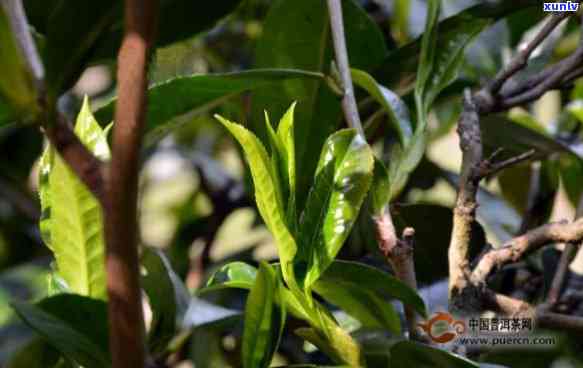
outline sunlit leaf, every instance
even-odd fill
[[[100,299],[106,299],[106,289],[104,255],[103,222],[100,204],[94,196],[53,149],[48,145],[41,159],[39,189],[42,211],[40,226],[43,239],[46,245],[51,249],[55,256],[58,274],[68,286],[70,291]],[[86,99],[76,121],[75,132],[83,143],[99,158],[106,159],[110,156],[105,133],[91,114],[88,103]]]
[[[257,273],[257,269],[254,267],[242,262],[233,262],[219,268],[209,279],[205,287],[201,292],[216,290],[227,288],[237,288],[250,289],[254,283]]]
[[[296,243],[287,226],[285,213],[281,199],[277,194],[276,182],[273,175],[271,168],[270,160],[264,147],[255,135],[243,127],[235,123],[229,121],[219,116],[215,116],[231,133],[237,140],[243,149],[250,168],[255,188],[255,197],[259,211],[267,226],[275,238],[278,249],[284,277],[287,284],[293,289],[296,284],[292,262],[297,251]]]
[[[308,196],[305,209],[301,217],[299,228],[299,251],[295,264],[299,278],[305,273],[304,287],[308,287],[317,280],[334,259],[347,237],[358,215],[362,203],[367,194],[372,179],[373,163],[373,157],[371,149],[360,135],[354,129],[346,129],[333,134],[326,142],[321,154],[313,186]]]
[[[295,330],[296,334],[314,345],[335,362],[339,364],[346,364],[351,367],[358,367],[362,366],[362,358],[359,346],[350,336],[349,334],[336,324],[331,323],[328,327],[325,332],[319,331],[313,328],[300,328]]]
[[[303,79],[290,81],[257,90],[253,97],[253,118],[249,121],[251,129],[264,141],[267,137],[262,122],[263,110],[267,108],[271,115],[279,116],[288,108],[290,101],[298,101],[294,119],[296,144],[297,186],[297,195],[296,202],[299,209],[303,208],[312,180],[322,146],[327,137],[335,131],[340,124],[342,115],[340,101],[327,85],[325,80],[311,80]],[[295,68],[320,72],[329,75],[334,53],[330,34],[329,17],[325,1],[301,0],[278,0],[272,2],[264,22],[262,35],[257,44],[256,63],[258,67]],[[379,28],[355,0],[343,0],[342,4],[348,55],[352,67],[364,70],[369,70],[377,65],[386,56],[386,46]]]

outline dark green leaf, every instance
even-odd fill
[[[323,277],[317,281],[313,288],[315,292],[319,294],[330,303],[339,307],[360,321],[363,327],[378,328],[383,328],[397,335],[401,333],[400,319],[392,304],[378,296],[375,292],[367,289],[365,285],[358,285],[355,283],[338,282],[337,280],[329,281]]]
[[[391,197],[391,183],[389,178],[389,174],[384,164],[380,160],[375,157],[374,164],[374,168],[373,181],[370,192],[372,211],[374,215],[381,215],[383,212]]]
[[[541,132],[529,128],[521,124],[518,124],[508,120],[503,116],[495,115],[484,118],[481,123],[482,137],[485,149],[492,151],[499,148],[503,148],[505,154],[519,154],[532,149],[536,149],[538,157],[544,156],[548,156],[555,152],[572,154],[576,155],[567,145]]]
[[[399,234],[406,227],[411,227],[415,229],[415,253],[414,260],[417,279],[420,284],[429,284],[448,275],[448,267],[447,250],[451,235],[453,213],[451,209],[443,206],[424,204],[401,206],[394,214],[394,222]],[[481,226],[476,221],[473,225],[470,253],[473,258],[482,248],[485,242],[485,234]],[[499,212],[498,216],[500,221],[503,213],[499,206]],[[492,215],[496,217],[496,212],[492,208]]]
[[[119,1],[107,0],[96,2],[88,0],[78,0],[76,1],[61,1],[55,4],[55,8],[45,9],[50,12],[46,26],[46,42],[45,63],[47,71],[47,82],[51,96],[55,99],[63,92],[71,87],[77,80],[81,72],[85,69],[87,61],[98,40],[116,20],[121,13],[122,5]]]
[[[369,266],[360,263],[338,260],[333,262],[323,275],[320,280],[315,283],[314,290],[318,292],[322,291],[326,285],[330,285],[335,284],[339,287],[345,287],[350,290],[355,290],[359,289],[363,291],[375,293],[380,299],[386,301],[387,298],[395,298],[412,307],[422,316],[426,316],[426,308],[424,302],[418,294],[394,276]],[[320,285],[321,281],[325,285]]]
[[[190,301],[190,296],[184,284],[173,271],[167,258],[160,250],[144,247],[142,251],[142,255],[141,264],[143,269],[142,274],[142,286],[148,297],[150,307],[152,311],[152,318],[148,340],[150,351],[157,353],[163,351],[169,342],[176,333],[181,325],[187,308]]]
[[[105,302],[72,294],[61,294],[43,300],[37,304],[13,303],[13,307],[21,319],[32,328],[44,339],[66,357],[88,368],[102,368],[111,366],[108,350],[107,307]]]
[[[412,136],[412,126],[408,109],[404,102],[395,93],[379,84],[366,72],[352,68],[352,78],[354,83],[368,92],[383,108],[387,114],[394,128],[399,135],[400,142],[403,146],[407,146]]]
[[[157,47],[161,47],[190,38],[201,32],[211,28],[219,21],[233,11],[239,4],[242,0],[223,0],[215,2],[210,2],[205,4],[204,11],[200,11],[199,3],[188,0],[166,0],[160,2],[158,35],[156,41]],[[118,21],[114,27],[105,35],[97,43],[95,52],[91,54],[91,61],[105,61],[115,58],[121,42],[122,33],[121,16],[117,14],[116,18]]]
[[[190,329],[203,328],[208,329],[215,328],[219,330],[223,327],[227,326],[232,327],[234,323],[240,320],[241,314],[239,311],[225,308],[208,302],[202,299],[196,297],[191,299],[187,310],[181,323],[181,327]]]
[[[410,175],[421,161],[425,152],[427,136],[426,132],[423,130],[417,130],[408,144],[404,149],[397,145],[394,145],[391,153],[389,165],[389,188],[390,186],[388,202],[392,200],[398,196],[406,185]]]
[[[425,126],[425,120],[424,116],[429,109],[429,104],[426,103],[425,96],[435,69],[436,63],[437,42],[438,32],[438,21],[440,10],[441,0],[429,0],[428,2],[425,29],[421,42],[421,48],[419,61],[418,74],[415,84],[415,101],[417,106],[418,116],[418,125]]]
[[[400,367],[439,368],[479,368],[478,364],[467,359],[449,352],[418,343],[409,341],[403,341],[394,345],[391,350],[391,366]]]
[[[260,265],[257,277],[248,297],[245,309],[245,315],[242,352],[242,359],[243,367],[248,368],[259,368],[268,367],[276,350],[279,343],[279,339],[285,318],[285,311],[278,311],[274,302],[277,293],[279,293],[280,288],[275,270],[265,262]]]
[[[17,352],[12,357],[5,368],[53,368],[58,362],[61,356],[57,350],[56,350],[41,338],[34,338]]]
[[[439,60],[456,55],[477,34],[496,21],[513,13],[531,6],[540,6],[540,2],[533,0],[525,0],[503,1],[499,0],[483,2],[467,9],[440,22],[438,39],[436,49],[438,54],[435,59]],[[420,38],[413,42],[392,52],[375,71],[373,75],[378,82],[401,95],[407,94],[413,89],[416,79],[419,64],[422,39]]]
[[[289,79],[323,79],[322,74],[296,70],[274,69],[265,69],[223,74],[182,76],[150,87],[148,93],[149,102],[147,112],[146,140],[150,142],[162,136],[177,126],[179,122],[172,123],[171,120],[187,113],[194,115],[202,114],[224,102],[226,99],[245,91],[254,89]],[[94,113],[96,118],[103,123],[111,123],[114,113],[115,101],[114,99]]]
[[[296,146],[297,180],[297,206],[302,209],[317,165],[317,157],[326,138],[336,130],[341,118],[340,100],[326,85],[324,80],[305,80],[287,81],[281,85],[262,89],[256,92],[253,100],[254,116],[250,123],[253,131],[263,140],[267,137],[260,119],[265,109],[276,116],[283,114],[292,100],[298,102],[295,117],[295,132],[296,142],[302,142]],[[333,55],[329,26],[329,18],[325,1],[301,0],[292,1],[278,0],[273,2],[264,23],[262,36],[258,43],[256,58],[258,67],[298,68],[328,74]],[[351,65],[356,68],[367,70],[377,65],[385,56],[386,50],[382,35],[378,28],[362,9],[352,0],[342,1],[346,33],[348,54]]]
[[[299,226],[299,252],[294,262],[299,272],[305,274],[304,287],[308,287],[316,281],[334,259],[350,232],[359,212],[362,203],[368,191],[371,182],[374,161],[371,149],[361,136],[353,129],[346,129],[333,134],[326,142],[321,154],[315,177],[314,184],[308,196],[305,209],[302,215]],[[297,279],[302,279],[299,274]]]

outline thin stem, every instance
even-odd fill
[[[342,105],[345,117],[349,126],[356,129],[364,138],[364,132],[359,115],[355,98],[349,63],[346,44],[342,11],[341,0],[327,0],[336,60],[344,90],[344,95],[342,101]]]
[[[109,306],[110,347],[112,358],[112,368],[144,367],[145,358],[144,325],[139,277],[137,208],[139,159],[145,119],[148,57],[154,40],[157,23],[158,0],[126,0],[124,12],[125,16],[125,33],[119,53],[117,75],[119,92],[116,107],[111,166],[107,182],[107,194],[105,231],[107,243],[106,259]]]
[[[491,94],[495,94],[501,89],[505,82],[515,74],[525,68],[531,55],[534,51],[552,32],[563,20],[569,16],[569,13],[565,12],[563,13],[555,13],[550,16],[549,19],[531,42],[523,49],[519,52],[506,68],[501,71],[486,87],[490,92]]]

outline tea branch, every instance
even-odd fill
[[[387,205],[383,214],[374,218],[378,244],[380,249],[391,265],[397,277],[412,289],[416,290],[417,286],[413,258],[413,251],[414,229],[408,228],[404,229],[402,240],[398,239],[391,216],[389,207]],[[349,126],[356,129],[361,136],[365,137],[354,94],[354,89],[351,76],[346,45],[341,0],[327,0],[335,54],[344,93],[342,100],[342,105],[345,117]],[[409,333],[412,338],[416,338],[417,315],[412,307],[405,305],[405,312]]]
[[[155,39],[159,4],[157,0],[124,0],[124,35],[118,56],[117,78],[118,82],[118,97],[116,105],[111,164],[107,184],[106,216],[105,221],[107,282],[109,302],[110,349],[114,368],[144,366],[145,356],[144,324],[139,275],[137,209],[138,187],[138,173],[143,132],[146,118],[147,90],[147,74],[149,58]]]

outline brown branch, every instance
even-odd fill
[[[414,238],[415,232],[413,228],[404,228],[402,236],[402,240],[397,239],[395,230],[390,213],[386,210],[384,214],[374,218],[377,240],[380,248],[391,266],[396,277],[412,289],[417,291],[417,285],[414,262]],[[419,337],[416,331],[418,320],[418,316],[414,309],[408,305],[404,305],[405,315],[409,333],[411,338],[416,339]]]
[[[343,85],[344,95],[342,101],[342,105],[345,117],[349,126],[356,129],[364,138],[364,132],[359,115],[355,98],[349,63],[345,37],[341,0],[327,0],[328,7],[336,60],[340,74],[340,77]]]
[[[515,74],[525,68],[531,55],[534,51],[552,32],[560,23],[571,14],[567,12],[555,13],[549,16],[549,19],[531,42],[523,49],[519,52],[506,68],[499,72],[491,82],[487,84],[486,89],[492,94],[497,94],[507,80],[511,78]]]
[[[571,243],[580,242],[583,238],[583,218],[571,223],[561,222],[551,223],[541,226],[513,239],[501,247],[490,251],[481,258],[472,274],[472,279],[474,283],[485,283],[486,279],[494,268],[498,268],[508,263],[517,261],[527,254],[547,244],[555,242]]]
[[[498,83],[496,79],[480,90],[476,95],[476,100],[481,114],[487,114],[502,111],[517,106],[523,105],[535,101],[547,92],[554,89],[560,89],[571,84],[573,80],[582,75],[583,59],[583,38],[575,52],[560,62],[547,67],[541,72],[529,78],[513,87],[492,93],[491,86],[497,87]]]
[[[104,164],[90,152],[83,144],[75,134],[71,126],[61,114],[57,114],[55,121],[51,124],[45,124],[44,131],[51,144],[63,159],[73,171],[103,205],[105,200],[104,179]]]
[[[450,309],[456,312],[472,312],[480,308],[476,295],[469,282],[470,267],[469,260],[469,248],[472,225],[475,220],[475,213],[477,206],[476,197],[481,177],[482,155],[483,155],[478,113],[469,90],[465,90],[464,99],[464,110],[460,118],[457,129],[460,140],[460,146],[463,155],[459,188],[454,213],[452,233],[448,252],[449,266],[449,287]]]
[[[144,326],[139,277],[137,208],[138,174],[141,144],[146,115],[146,106],[147,74],[149,53],[153,45],[157,23],[158,0],[126,0],[124,9],[125,33],[119,53],[117,74],[118,86],[118,99],[116,105],[111,164],[107,182],[107,193],[105,230],[107,243],[106,262],[107,272],[110,343],[113,368],[143,367],[145,362]]]
[[[500,294],[494,292],[490,290],[485,290],[483,294],[486,302],[486,307],[499,313],[513,317],[533,318],[535,322],[535,325],[540,328],[545,328],[579,333],[583,333],[583,317],[573,316],[550,312],[547,308],[536,307],[524,301]]]
[[[551,306],[555,305],[559,299],[566,275],[567,275],[569,265],[575,254],[578,248],[572,244],[565,244],[565,247],[560,258],[557,268],[547,295],[547,299],[546,302]]]

